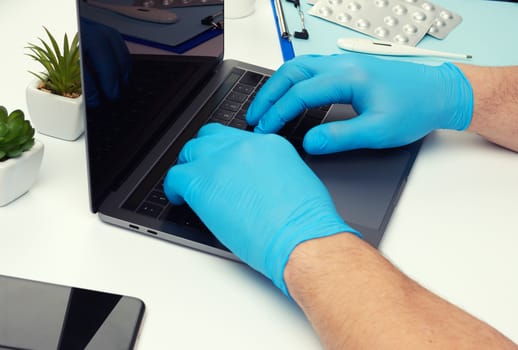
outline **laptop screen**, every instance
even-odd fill
[[[83,90],[86,106],[86,131],[89,181],[92,211],[96,212],[103,198],[117,187],[146,154],[169,126],[173,124],[210,77],[213,70],[223,57],[223,0],[162,1],[138,0],[78,0],[77,5],[79,20]]]

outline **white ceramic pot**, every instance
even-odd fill
[[[84,130],[84,107],[83,96],[76,98],[69,98],[57,95],[38,89],[39,79],[33,79],[26,89],[26,97],[29,117],[34,127],[39,133],[65,140],[73,141],[83,134]]]
[[[224,7],[224,17],[227,19],[236,19],[245,17],[250,15],[254,12],[255,4],[255,0],[225,0]]]
[[[38,175],[43,156],[44,150],[43,142],[36,140],[34,146],[29,150],[25,152],[20,156],[16,158],[12,158],[5,161],[0,161],[0,206],[3,206],[13,201],[21,196],[29,190],[35,182]]]

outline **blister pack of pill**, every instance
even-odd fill
[[[426,13],[434,17],[434,20],[427,34],[439,39],[444,39],[462,20],[461,16],[438,5],[424,0],[403,0],[404,2],[419,6]]]
[[[422,0],[309,0],[308,2],[314,5],[308,12],[309,14],[374,37],[382,40],[414,46],[427,34],[442,39],[456,26],[461,22],[462,18],[456,14],[432,3]]]

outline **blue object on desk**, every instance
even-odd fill
[[[479,65],[497,66],[518,64],[518,48],[515,44],[518,30],[518,4],[510,2],[479,0],[431,0],[436,4],[446,8],[462,16],[463,20],[445,39],[441,40],[427,35],[417,46],[423,48],[441,51],[456,52],[465,52],[474,56],[468,63]],[[311,15],[305,16],[306,26],[311,33],[309,40],[294,40],[292,43],[295,55],[312,54],[329,54],[344,53],[336,44],[338,38],[372,38],[350,29]],[[285,16],[288,26],[298,24],[300,20],[296,11],[285,11]],[[445,59],[421,58],[412,57],[406,60],[435,64],[442,63]],[[306,15],[311,6],[305,2],[301,2],[302,9]]]
[[[92,6],[84,2],[80,2],[80,6],[83,6],[82,15],[86,17],[111,26],[115,29],[120,32],[124,39],[141,44],[158,48],[181,54],[217,36],[222,34],[222,29],[215,29],[210,25],[206,25],[202,23],[202,19],[222,11],[222,5],[216,5],[176,8],[171,10],[178,15],[178,21],[173,24],[165,24],[148,22],[132,18],[104,9]],[[128,6],[132,5],[132,0],[117,0],[109,3],[112,4]],[[99,3],[106,2],[106,0],[100,0]]]
[[[271,0],[271,5],[274,16],[275,24],[276,22],[276,27],[282,54],[284,62],[285,62],[295,57],[294,49],[291,40],[288,38],[283,38],[281,32],[279,21],[279,18],[276,9],[275,4],[275,0]]]

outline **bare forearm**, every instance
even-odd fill
[[[518,152],[518,66],[498,67],[485,67],[459,64],[459,66],[470,82],[472,86],[474,95],[474,106],[472,122],[468,130],[482,136],[492,142]]]
[[[309,241],[301,244],[293,252],[285,270],[285,279],[292,296],[301,307],[318,333],[325,347],[329,349],[444,349],[448,348],[463,349],[518,349],[518,347],[494,329],[426,290],[405,276],[369,245],[351,234],[340,234],[333,236]]]

